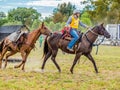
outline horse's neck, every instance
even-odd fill
[[[86,33],[86,35],[90,42],[91,43],[93,44],[97,38],[98,36],[89,31],[90,32]]]
[[[27,43],[32,43],[36,42],[37,38],[38,39],[41,34],[41,29],[37,29],[37,30],[32,31],[34,32],[29,33]]]
[[[37,29],[36,31],[35,40],[37,40],[41,34],[41,29]]]

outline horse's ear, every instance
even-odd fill
[[[45,27],[44,26],[44,22],[42,22],[41,28]]]
[[[105,24],[103,23],[100,25],[103,26]]]

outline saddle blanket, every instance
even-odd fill
[[[11,34],[7,37],[10,41],[16,42],[20,37],[23,33],[27,33],[23,31],[20,32],[15,32]]]
[[[14,32],[7,37],[10,41],[16,41],[16,40],[19,35],[19,33],[18,32]]]

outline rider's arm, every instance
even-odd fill
[[[69,26],[72,20],[72,17],[70,16],[65,26]]]
[[[79,25],[80,25],[85,28],[88,28],[88,26],[79,21]]]

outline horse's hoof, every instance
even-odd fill
[[[97,75],[99,72],[96,72]]]
[[[61,73],[61,70],[59,70],[59,73]]]
[[[98,71],[98,70],[95,70],[96,74],[100,73]]]
[[[18,66],[14,66],[14,68],[18,68]]]
[[[73,74],[73,72],[70,73]]]
[[[25,72],[25,70],[21,70],[24,72]]]
[[[41,69],[41,73],[44,73],[44,69]]]
[[[73,70],[70,70],[71,74],[73,74]]]
[[[3,67],[3,70],[7,68],[5,67]]]

